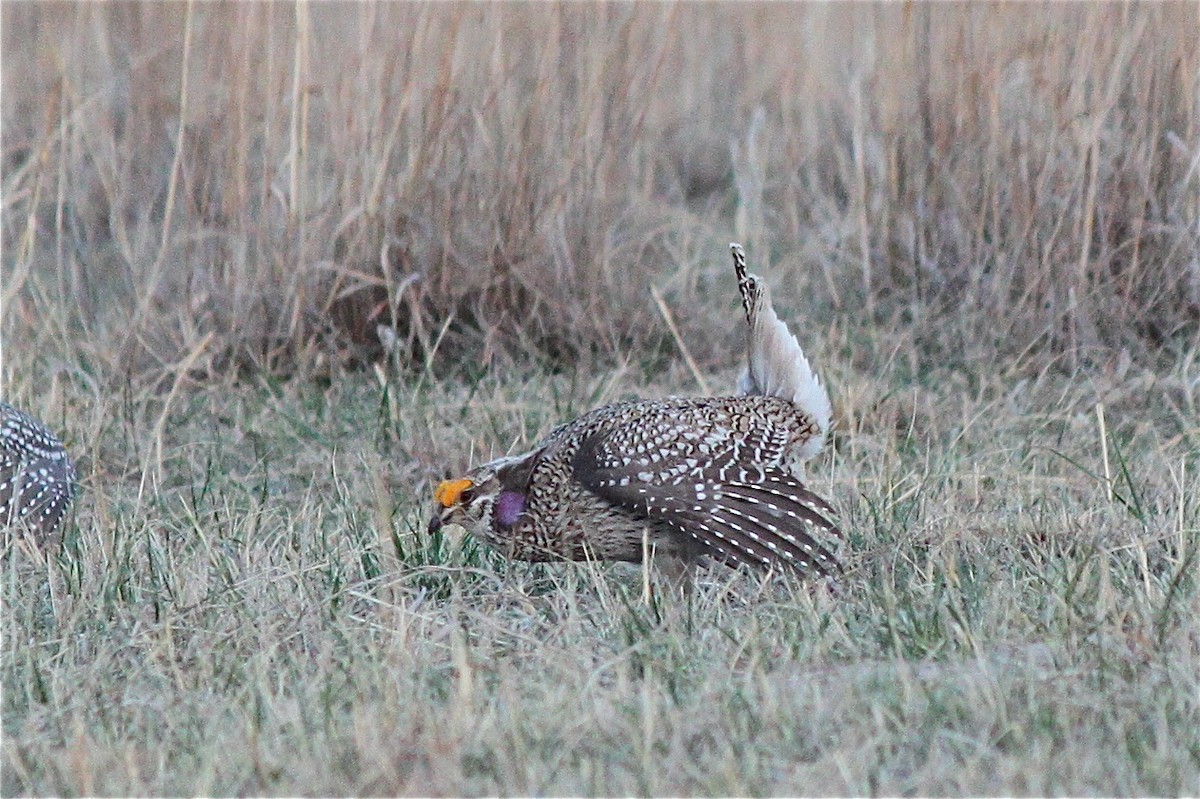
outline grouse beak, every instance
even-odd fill
[[[440,514],[434,514],[428,523],[427,534],[432,535],[439,531],[443,527],[444,523]]]

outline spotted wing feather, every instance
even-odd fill
[[[718,461],[696,463],[677,453],[658,456],[653,466],[614,455],[614,448],[606,445],[614,434],[610,431],[592,436],[583,443],[573,459],[573,472],[582,485],[603,499],[655,523],[662,523],[691,537],[707,555],[724,562],[769,568],[788,567],[804,573],[833,574],[841,569],[830,546],[841,534],[828,518],[832,508],[789,473],[779,468]]]

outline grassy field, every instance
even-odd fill
[[[56,428],[80,463],[83,491],[58,547],[5,540],[0,788],[4,794],[1200,794],[1200,61],[1196,5],[499,5],[3,4],[2,395]],[[425,534],[432,485],[448,471],[530,444],[557,422],[616,398],[728,391],[740,366],[742,334],[726,243],[740,239],[832,392],[836,431],[810,473],[847,532],[850,570],[835,586],[814,586],[712,569],[686,600],[644,593],[640,569],[622,564],[512,564],[460,537]]]

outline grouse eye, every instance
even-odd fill
[[[475,487],[465,489],[460,493],[458,501],[461,504],[466,505],[471,503],[475,495]]]

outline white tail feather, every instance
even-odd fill
[[[738,391],[744,395],[761,395],[782,398],[791,402],[803,413],[811,418],[818,433],[801,447],[798,454],[806,460],[818,453],[823,445],[831,424],[832,410],[827,392],[814,372],[795,337],[773,309],[766,283],[757,276],[747,274],[745,255],[739,244],[730,244],[749,329],[748,367],[739,380]]]

